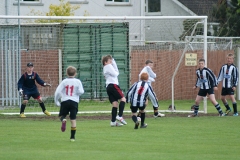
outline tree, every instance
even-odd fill
[[[240,35],[240,4],[240,0],[221,0],[220,2],[213,7],[213,17],[215,18],[215,22],[219,22],[219,26],[214,26],[214,36],[229,37],[239,37]]]
[[[65,2],[65,0],[59,0],[60,2],[60,4],[58,5],[51,4],[49,7],[49,12],[45,13],[39,11],[35,12],[33,9],[31,12],[32,14],[42,16],[42,15],[49,16],[74,16],[74,11],[75,11],[81,7],[78,5],[72,5],[68,2]],[[39,19],[34,21],[37,23],[66,23],[70,21],[68,20],[49,20]]]

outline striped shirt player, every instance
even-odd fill
[[[76,126],[76,117],[78,110],[79,97],[84,93],[84,90],[82,84],[80,80],[75,78],[76,74],[76,68],[72,66],[69,66],[66,71],[68,76],[69,77],[65,79],[60,83],[55,92],[54,99],[54,101],[57,106],[62,106],[60,107],[59,116],[62,123],[61,129],[63,133],[64,132],[66,128],[66,117],[69,113],[69,115],[71,122],[71,135],[70,139],[71,141],[75,141]],[[60,103],[59,101],[60,99]]]
[[[148,124],[144,124],[145,118],[145,110],[147,97],[149,97],[153,105],[154,109],[158,111],[158,106],[159,108],[158,101],[155,94],[152,89],[152,88],[147,82],[148,78],[148,74],[145,72],[143,72],[140,76],[141,81],[134,83],[128,91],[126,95],[126,101],[127,103],[130,102],[130,106],[132,113],[132,119],[135,124],[135,129],[138,129],[139,122],[137,119],[137,113],[136,113],[138,110],[139,109],[141,121],[141,128],[146,128]]]
[[[226,96],[229,95],[231,100],[232,100],[232,103],[234,111],[234,116],[238,116],[237,108],[237,104],[235,99],[234,92],[236,89],[237,84],[238,86],[238,71],[237,67],[233,64],[234,60],[234,55],[232,54],[228,54],[227,57],[227,64],[225,64],[221,67],[217,80],[219,82],[223,81],[222,82],[222,86],[221,99],[226,108],[226,113],[225,111],[226,116],[230,111],[231,113],[231,108],[230,108],[226,99]]]
[[[216,77],[212,71],[208,68],[204,67],[205,65],[205,60],[203,59],[199,59],[198,65],[199,67],[200,68],[196,70],[197,80],[195,85],[193,88],[193,89],[200,88],[197,96],[195,102],[194,108],[194,112],[193,114],[188,116],[189,117],[194,117],[198,116],[199,105],[201,100],[209,94],[208,95],[210,100],[217,110],[219,114],[219,116],[224,116],[224,115],[218,102],[216,101],[214,93],[214,89],[217,89],[217,81]]]
[[[118,78],[119,72],[117,65],[115,61],[110,54],[102,57],[103,70],[103,74],[106,80],[106,89],[109,99],[109,100],[112,105],[112,111],[111,115],[112,115],[111,119],[110,126],[114,127],[115,126],[122,126],[123,124],[125,125],[128,123],[122,118],[126,100],[122,91],[120,87],[119,86]],[[117,111],[119,107],[119,111],[117,116]],[[116,122],[117,119],[120,123]],[[120,103],[118,103],[118,100],[120,100]]]

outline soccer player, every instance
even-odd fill
[[[155,82],[156,75],[153,71],[152,69],[153,67],[153,61],[149,60],[148,60],[145,62],[145,66],[141,71],[139,75],[139,79],[140,81],[140,77],[142,73],[147,73],[149,78],[148,79],[147,81],[148,85],[152,86],[150,85],[152,84],[150,83]],[[159,112],[157,111],[159,110],[154,110],[155,107],[153,105],[154,115],[155,119],[157,117],[163,117],[166,115]],[[146,101],[146,107],[148,103],[148,98]],[[139,117],[140,115],[140,111],[138,115]]]
[[[103,70],[103,74],[106,80],[106,88],[110,103],[112,104],[112,110],[111,115],[112,115],[111,119],[110,126],[114,127],[115,126],[122,126],[123,124],[125,125],[128,123],[124,120],[123,115],[123,113],[126,101],[124,95],[119,86],[118,77],[119,73],[117,65],[115,61],[110,54],[102,57]],[[117,111],[119,107],[119,111],[117,116]],[[117,123],[116,119],[120,122],[122,123]],[[118,103],[118,100],[120,100],[120,103]]]
[[[66,117],[69,113],[70,111],[70,115],[69,115],[71,123],[71,132],[70,141],[74,142],[75,141],[76,127],[76,117],[78,110],[79,97],[84,93],[84,90],[82,84],[80,80],[75,78],[77,71],[75,67],[71,66],[70,66],[66,69],[66,73],[68,77],[61,82],[57,88],[55,92],[54,100],[56,105],[62,107],[60,107],[59,116],[62,123],[61,129],[63,133],[66,129]],[[60,97],[61,99],[61,104],[59,101]]]
[[[232,54],[228,54],[227,57],[227,64],[225,64],[221,67],[217,80],[219,81],[217,82],[223,81],[222,86],[221,99],[226,108],[225,116],[226,114],[227,116],[230,111],[231,113],[231,108],[230,108],[226,99],[226,97],[228,94],[232,102],[233,109],[234,111],[233,116],[238,116],[237,108],[237,104],[235,98],[234,93],[238,84],[238,71],[237,67],[233,64],[234,60],[234,55]]]
[[[144,72],[142,72],[140,76],[140,81],[134,83],[127,93],[126,97],[126,101],[127,103],[130,102],[130,106],[132,113],[132,119],[135,124],[135,125],[134,129],[138,129],[139,124],[140,122],[138,121],[137,114],[138,109],[140,110],[140,114],[141,122],[140,128],[146,128],[147,126],[148,125],[144,123],[145,121],[145,111],[147,96],[149,97],[154,107],[155,108],[153,109],[158,111],[158,101],[156,97],[154,92],[153,92],[152,88],[147,82],[149,78],[149,77],[148,73]]]
[[[199,69],[196,70],[197,79],[196,84],[193,88],[193,89],[200,88],[197,96],[195,102],[194,108],[194,112],[193,114],[188,116],[189,117],[194,117],[198,116],[199,105],[201,100],[208,94],[210,100],[217,110],[219,114],[219,116],[224,116],[224,115],[221,108],[219,104],[216,100],[215,97],[214,90],[217,90],[217,81],[216,77],[212,71],[208,68],[205,67],[205,60],[203,59],[199,59],[198,63]]]
[[[21,118],[25,118],[24,111],[27,104],[30,98],[32,97],[37,100],[44,113],[49,116],[51,115],[51,113],[47,111],[41,97],[39,92],[35,83],[35,81],[40,85],[45,87],[46,86],[50,86],[51,88],[51,84],[45,83],[39,76],[36,72],[33,72],[34,67],[32,62],[29,63],[27,63],[27,67],[26,71],[21,77],[18,82],[18,89],[20,96],[24,97],[23,98],[23,101],[21,105],[20,112],[20,116]]]

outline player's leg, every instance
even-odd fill
[[[113,91],[112,93],[115,98],[115,99],[120,100],[120,103],[117,105],[119,105],[118,107],[119,111],[117,117],[116,115],[116,119],[122,123],[122,124],[126,125],[128,123],[124,120],[123,116],[123,112],[125,107],[126,99],[124,96],[123,92],[122,91],[118,85],[114,84],[113,87]]]
[[[148,97],[146,98],[145,107],[148,105]],[[139,111],[137,117],[141,117],[141,113],[139,109]]]
[[[207,93],[205,90],[201,89],[200,89],[197,96],[196,96],[194,108],[194,113],[190,115],[187,116],[190,117],[194,117],[198,116],[199,105],[203,98],[204,97],[208,94]]]
[[[214,105],[217,110],[219,114],[219,116],[223,116],[226,114],[223,114],[223,112],[221,108],[219,103],[217,102],[215,98],[215,94],[213,93],[211,94],[209,94],[209,98],[212,104]]]
[[[111,119],[110,126],[114,127],[115,126],[122,126],[122,124],[117,122],[116,123],[116,119],[118,107],[119,103],[118,105],[118,99],[114,96],[116,95],[114,95],[116,91],[115,90],[114,86],[113,85],[115,84],[109,84],[107,87],[107,92],[109,99],[110,103],[112,104]]]
[[[142,106],[144,107],[139,107],[139,108],[141,115],[141,124],[140,128],[146,128],[147,126],[148,125],[144,123],[145,121],[145,107],[147,106]]]
[[[229,95],[232,102],[233,108],[233,112],[234,110],[233,116],[238,116],[237,105],[237,103],[234,95]]]
[[[131,105],[130,107],[132,114],[132,119],[135,125],[134,124],[134,129],[138,129],[139,123],[138,118],[137,120],[137,115],[138,107],[135,107]]]
[[[26,117],[24,113],[26,105],[27,105],[28,101],[29,100],[31,96],[27,94],[24,94],[23,92],[23,101],[20,108],[20,116],[21,118],[25,118]]]
[[[61,130],[63,133],[66,129],[66,121],[67,123],[66,117],[67,115],[70,111],[70,106],[69,101],[63,101],[65,102],[61,102],[61,104],[59,112],[59,117],[62,124],[61,125]]]
[[[71,106],[70,111],[70,115],[69,115],[71,122],[71,134],[70,139],[72,142],[75,141],[76,127],[76,117],[78,110],[78,103],[70,100],[71,105],[69,106]]]
[[[226,115],[230,114],[228,113],[231,112],[231,108],[230,108],[228,103],[226,97],[228,93],[228,89],[226,88],[222,88],[221,96],[221,100],[223,103],[226,109],[225,114]]]
[[[51,115],[51,113],[47,111],[45,107],[44,102],[43,102],[39,92],[37,92],[33,94],[32,97],[37,100],[39,104],[42,109],[43,113],[49,116]]]

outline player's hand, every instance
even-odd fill
[[[214,91],[217,91],[219,89],[216,87],[214,87]]]
[[[44,86],[48,86],[51,87],[51,84],[45,83],[44,82]]]
[[[56,104],[59,108],[61,106],[60,102],[56,102]]]
[[[194,86],[193,89],[196,89],[198,87]]]
[[[21,97],[23,94],[23,90],[21,88],[19,91],[19,96]]]
[[[236,87],[232,87],[233,91],[237,90],[236,89]]]

